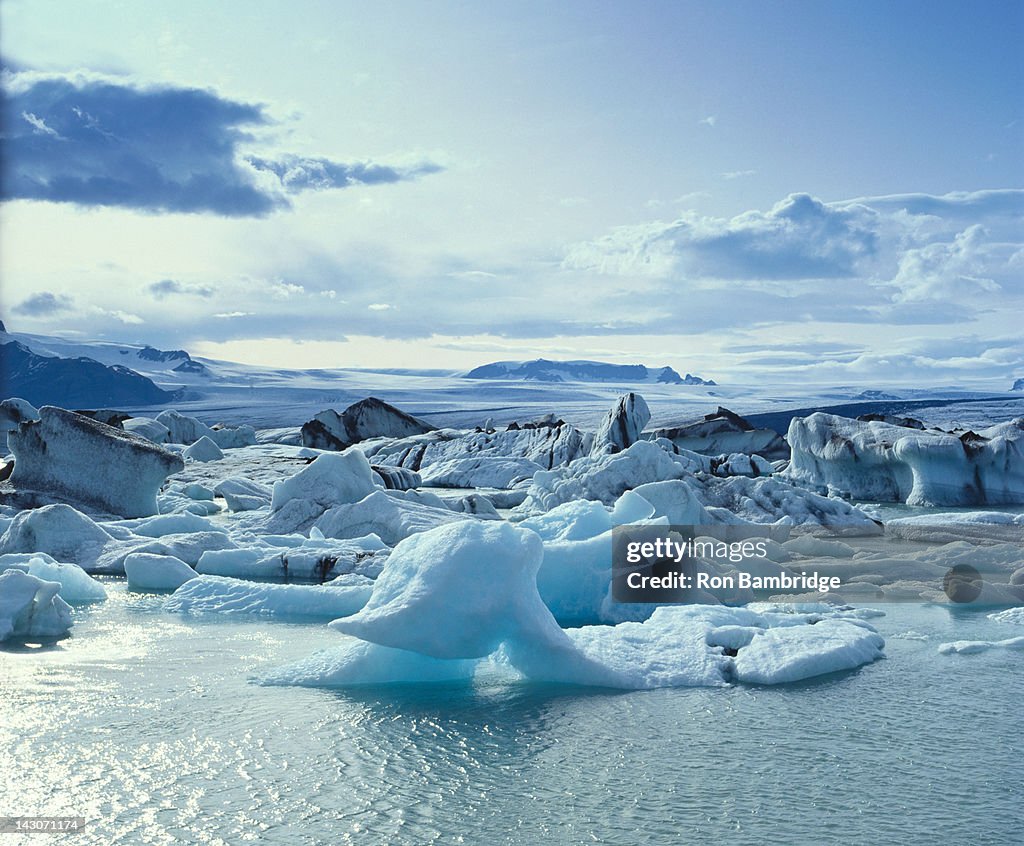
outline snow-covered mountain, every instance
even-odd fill
[[[480,366],[468,372],[465,378],[553,382],[608,382],[701,385],[715,385],[714,380],[706,380],[688,373],[684,377],[671,367],[649,368],[642,364],[630,365],[620,365],[588,360],[556,361],[538,359],[530,361],[499,361]]]
[[[87,357],[70,358],[40,355],[5,334],[0,337],[0,395],[21,397],[34,405],[56,405],[68,408],[95,408],[167,403],[179,396],[174,392],[162,390],[148,378],[126,367],[118,365],[108,366]]]
[[[1013,391],[1024,391],[1024,378],[1018,378],[1013,384],[1010,390]]]

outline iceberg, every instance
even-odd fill
[[[806,418],[793,418],[787,437],[793,453],[786,475],[794,481],[815,489],[836,491],[849,498],[932,506],[962,506],[1024,503],[1024,417],[977,432],[965,432],[958,436],[945,432],[915,430],[879,421],[860,421],[817,412]]]
[[[16,489],[40,492],[60,499],[83,503],[109,513],[127,517],[149,516],[158,512],[157,493],[169,474],[183,470],[184,464],[179,456],[143,438],[103,424],[81,415],[51,406],[44,406],[40,411],[40,421],[26,421],[7,438],[16,460],[11,480]]]
[[[39,578],[17,569],[8,569],[0,575],[0,641],[16,641],[40,638],[51,639],[65,637],[72,625],[71,607],[58,594],[61,587],[60,583]]]
[[[453,511],[446,507],[438,508],[408,499],[401,499],[379,490],[354,503],[341,505],[328,509],[313,525],[327,538],[356,538],[372,534],[377,535],[386,545],[393,546],[406,537],[446,524],[463,523],[474,519],[469,515]]]
[[[182,456],[186,459],[194,461],[203,462],[217,461],[224,458],[224,454],[221,449],[211,437],[204,435],[183,451]]]
[[[470,523],[439,527],[410,537],[396,546],[361,611],[330,622],[330,628],[371,645],[362,648],[347,640],[341,647],[264,675],[260,680],[272,684],[344,686],[392,681],[410,682],[466,677],[471,662],[486,658],[533,681],[627,689],[688,685],[723,685],[731,682],[782,683],[859,666],[882,657],[883,641],[868,624],[842,610],[815,606],[793,613],[705,606],[659,607],[646,622],[562,630],[541,600],[535,580],[543,557],[543,541],[535,532],[506,523]],[[437,661],[455,663],[447,674]],[[376,646],[398,651],[383,654]],[[429,661],[408,656],[415,652]]]
[[[631,392],[620,397],[601,423],[593,439],[592,451],[596,454],[620,452],[639,440],[644,428],[650,420],[651,414],[644,398]]]
[[[358,502],[376,490],[370,464],[364,455],[356,450],[340,454],[321,454],[311,463],[290,478],[276,482],[273,487],[271,509],[277,511],[290,501],[299,499],[308,500],[325,509],[341,504]]]
[[[71,563],[59,562],[46,553],[0,554],[0,572],[9,569],[19,569],[37,578],[51,582],[57,582],[60,586],[58,596],[70,605],[85,604],[102,601],[108,597],[106,591],[101,583],[91,577],[79,566]]]
[[[938,648],[939,654],[961,654],[965,655],[981,653],[993,649],[1024,650],[1024,635],[999,641],[958,641],[942,643]]]
[[[173,556],[145,553],[131,553],[124,558],[124,566],[129,588],[134,590],[153,591],[174,591],[186,582],[197,577],[196,571],[183,561]]]
[[[373,581],[359,576],[349,576],[347,583],[325,585],[261,584],[225,577],[202,575],[187,581],[164,602],[164,609],[171,612],[256,614],[275,617],[328,620],[352,614],[362,608],[371,595]]]

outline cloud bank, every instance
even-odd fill
[[[145,86],[93,74],[55,74],[3,71],[2,119],[4,128],[2,198],[130,208],[150,212],[210,213],[229,217],[262,216],[291,206],[291,196],[301,192],[400,182],[442,169],[429,161],[409,167],[396,167],[370,162],[343,163],[320,157],[308,158],[285,153],[277,157],[257,156],[247,149],[254,144],[253,132],[273,125],[263,105],[234,101],[209,90],[164,86]]]

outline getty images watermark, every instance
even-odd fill
[[[710,603],[741,604],[752,601],[788,602],[813,600],[858,601],[921,601],[921,594],[903,595],[873,586],[876,567],[857,558],[851,548],[841,543],[843,555],[830,554],[827,540],[812,554],[791,555],[779,544],[791,537],[792,527],[769,525],[640,525],[617,526],[613,532],[612,600],[622,603],[692,604]],[[937,594],[942,591],[950,602],[966,603],[975,601],[981,593],[985,576],[972,566],[960,564],[947,571],[943,579],[923,585]],[[886,541],[872,538],[876,548]]]

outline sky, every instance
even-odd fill
[[[0,5],[0,62],[3,66],[0,232],[0,312],[8,330],[184,348],[197,355],[282,367],[369,367],[470,368],[489,361],[543,357],[668,365],[723,382],[793,381],[840,385],[953,385],[1006,389],[1024,370],[1024,3],[1010,2],[595,2],[188,2],[3,1]]]

